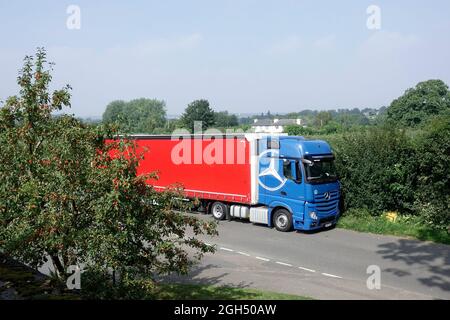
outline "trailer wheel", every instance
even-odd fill
[[[223,220],[226,218],[228,209],[228,206],[224,204],[221,202],[214,202],[211,206],[211,212],[213,216],[216,220]]]
[[[292,216],[290,212],[288,210],[284,209],[278,209],[274,214],[273,218],[273,222],[277,230],[283,232],[287,232],[291,230],[293,225],[292,220]]]

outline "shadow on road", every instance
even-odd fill
[[[238,291],[241,289],[247,288],[251,286],[253,282],[227,283],[222,279],[230,273],[224,273],[213,276],[205,276],[204,273],[208,273],[209,268],[210,269],[220,268],[218,265],[210,264],[204,265],[196,264],[191,269],[188,275],[182,275],[172,274],[167,276],[159,277],[157,280],[168,283],[177,283],[206,286],[203,288],[196,288],[196,294],[204,298],[210,294],[208,287],[213,286],[224,288],[220,292],[218,297],[216,292],[215,299],[225,299],[223,300],[240,298],[251,299],[257,296],[257,293],[247,292],[243,293]]]
[[[379,245],[379,250],[376,252],[381,255],[383,259],[394,261],[400,261],[405,263],[412,268],[420,268],[425,270],[432,275],[426,277],[418,278],[421,283],[429,287],[436,287],[448,292],[450,291],[450,246],[434,244],[420,241],[404,239]],[[383,271],[390,272],[395,275],[401,277],[409,275],[409,272],[399,272],[399,270],[390,268]]]

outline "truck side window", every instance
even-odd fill
[[[302,181],[302,173],[299,161],[295,161],[295,169],[296,175],[295,180],[297,183],[301,183]]]
[[[283,163],[283,173],[286,178],[292,180],[294,180],[294,178],[292,170],[292,165],[291,161],[287,160],[284,160]]]

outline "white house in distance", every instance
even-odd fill
[[[303,125],[302,119],[278,119],[255,119],[251,127],[255,133],[280,133],[284,132],[286,126],[291,125]]]

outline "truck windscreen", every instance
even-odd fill
[[[309,163],[305,163],[304,165],[306,176],[307,181],[311,183],[316,183],[333,182],[337,180],[337,175],[334,163],[334,160],[330,159],[324,159],[322,160],[314,160]]]

